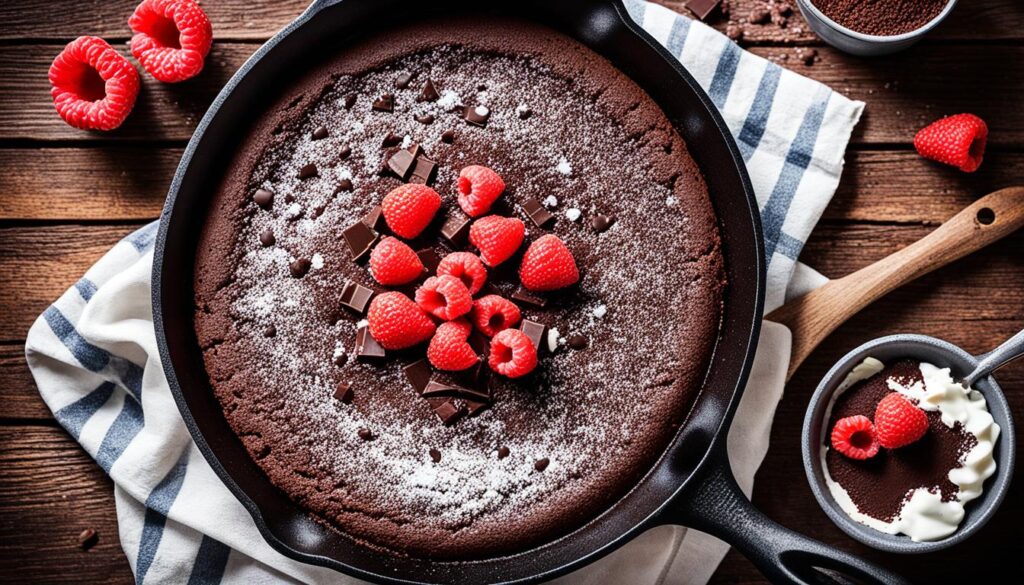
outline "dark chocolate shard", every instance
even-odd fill
[[[391,112],[394,110],[394,96],[391,94],[384,94],[372,102],[372,109],[376,111]]]
[[[528,107],[520,107],[516,109],[519,119],[526,120],[532,116],[532,110]]]
[[[340,304],[360,315],[364,314],[374,294],[373,290],[351,281],[347,281],[343,288],[340,297]]]
[[[434,408],[435,413],[445,426],[449,426],[453,424],[459,419],[467,413],[465,405],[457,405],[453,400],[446,400]]]
[[[350,192],[353,190],[354,186],[350,179],[341,179],[338,184],[334,192],[336,194],[346,192]]]
[[[418,394],[422,394],[430,381],[432,373],[432,369],[429,363],[426,359],[420,359],[403,367],[404,374]]]
[[[289,264],[289,271],[294,278],[302,278],[308,273],[311,267],[311,263],[310,259],[304,258],[297,258]]]
[[[254,202],[261,208],[266,210],[271,208],[273,203],[274,193],[267,189],[260,188],[256,190],[253,196]]]
[[[596,215],[591,218],[590,223],[593,230],[598,233],[601,233],[607,230],[614,223],[616,219],[614,216],[600,215]]]
[[[300,168],[297,175],[299,179],[306,179],[314,177],[318,175],[318,171],[317,166],[313,163],[308,163]]]
[[[455,131],[450,129],[445,131],[441,135],[441,141],[447,144],[452,144],[455,139]]]
[[[545,344],[545,337],[547,328],[544,324],[527,319],[523,319],[520,325],[520,330],[528,337],[535,348],[539,352]]]
[[[467,408],[467,412],[468,416],[475,416],[488,408],[490,404],[486,402],[481,402],[467,399],[465,402]]]
[[[312,136],[312,140],[320,140],[328,137],[329,133],[326,127],[320,126],[313,131]]]
[[[334,398],[345,404],[350,404],[354,397],[354,392],[351,383],[347,382],[340,382],[336,387],[334,394]]]
[[[428,78],[426,81],[418,98],[419,101],[436,101],[440,96],[431,80]]]
[[[373,439],[374,435],[370,429],[363,427],[358,430],[358,435],[361,439],[365,441],[369,441]]]
[[[415,183],[428,184],[432,183],[435,177],[437,166],[436,162],[422,155],[416,159],[416,163],[407,182]]]
[[[357,101],[357,94],[351,93],[345,96],[343,100],[343,105],[346,110],[351,109]]]
[[[688,0],[684,5],[701,20],[705,20],[710,13],[720,4],[721,0]]]
[[[459,248],[465,245],[468,240],[468,236],[471,222],[471,218],[453,210],[442,225],[440,231],[442,237],[446,240],[454,247]]]
[[[430,398],[437,397],[448,397],[458,395],[463,389],[456,385],[447,383],[432,379],[427,384],[421,393],[422,396]]]
[[[482,333],[474,328],[471,332],[467,341],[471,347],[477,354],[485,357],[489,355],[490,347],[490,340]]]
[[[531,292],[523,287],[519,287],[512,295],[512,300],[539,308],[545,307],[547,300],[543,297]]]
[[[490,111],[486,106],[478,105],[477,106],[464,108],[464,119],[470,124],[481,127],[485,127],[488,121],[490,115]]]
[[[397,177],[403,181],[407,180],[415,162],[416,155],[410,150],[403,149],[398,151],[389,158],[387,163],[388,167]]]
[[[353,260],[358,261],[369,253],[379,236],[375,231],[371,229],[363,222],[359,221],[344,230],[343,235],[352,255]]]
[[[542,204],[534,199],[526,199],[522,204],[523,209],[529,218],[537,227],[544,228],[549,226],[554,221],[555,216],[548,211]]]
[[[425,248],[417,251],[416,253],[420,260],[423,264],[426,272],[431,273],[435,272],[441,260],[440,255],[432,248]]]
[[[543,458],[535,461],[534,467],[536,471],[541,472],[545,470],[549,466],[550,460],[547,458]]]
[[[404,89],[408,88],[414,75],[410,72],[406,72],[401,74],[396,81],[396,87],[399,89]]]
[[[399,145],[402,141],[402,137],[397,135],[392,132],[389,132],[382,141],[382,147],[387,148],[393,147]]]
[[[356,358],[360,361],[373,361],[385,358],[385,349],[379,345],[369,332],[367,327],[359,327],[356,335],[355,348]]]
[[[383,215],[381,205],[374,206],[363,218],[362,222],[372,230],[379,232],[382,231],[385,225],[385,221]]]

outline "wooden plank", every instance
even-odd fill
[[[0,344],[0,419],[16,419],[53,420],[52,414],[39,395],[34,381],[26,364],[24,343]]]
[[[783,47],[754,47],[753,53],[777,60],[787,67],[821,81],[852,98],[866,101],[869,106],[851,141],[855,144],[910,144],[917,129],[942,116],[969,110],[992,122],[991,145],[1024,146],[1024,111],[1011,99],[994,99],[990,96],[1011,96],[1020,94],[1024,70],[1024,44],[979,46],[920,44],[907,51],[881,60],[867,60],[846,55],[825,47],[818,48],[821,60],[810,67],[792,57],[794,49]],[[142,76],[144,88],[134,112],[122,128],[109,133],[83,132],[67,126],[53,111],[46,72],[60,45],[0,46],[0,94],[8,97],[0,103],[0,140],[184,140],[189,138],[198,120],[228,78],[256,48],[255,44],[222,43],[215,46],[209,67],[197,78],[179,85],[163,85],[147,75]],[[991,63],[1000,63],[1000,75],[991,74]]]
[[[132,575],[119,542],[114,505],[112,483],[90,457],[61,428],[31,427],[0,427],[0,551],[0,580],[8,582],[132,583]],[[78,547],[78,534],[85,529],[97,530],[99,542],[88,552]]]

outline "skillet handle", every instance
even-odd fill
[[[778,524],[756,509],[741,491],[729,467],[724,448],[716,447],[698,475],[691,482],[692,488],[686,490],[675,500],[672,521],[706,532],[734,546],[745,556],[772,582],[802,585],[821,584],[848,584],[851,577],[857,582],[885,585],[897,585],[910,583],[898,575],[838,549],[826,545],[797,533]]]

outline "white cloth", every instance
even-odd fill
[[[121,541],[138,583],[216,583],[337,582],[346,580],[332,571],[293,561],[272,550],[259,535],[250,516],[215,475],[189,436],[164,378],[156,346],[150,301],[150,276],[156,224],[150,224],[122,240],[35,322],[26,340],[27,359],[42,396],[56,418],[113,479]],[[769,258],[767,310],[777,307],[787,295],[820,284],[824,278],[796,262],[797,254],[837,187],[846,144],[864,106],[742,50],[710,28],[652,4],[634,0],[627,3],[631,16],[680,59],[718,105],[745,158],[762,212]],[[564,583],[705,583],[728,548],[707,535],[677,527],[660,527],[646,533],[613,554],[560,580]],[[775,408],[782,394],[790,344],[789,331],[779,325],[765,323],[749,387],[743,397],[729,435],[729,457],[740,485],[749,495],[755,473],[766,452]]]

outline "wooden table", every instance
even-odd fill
[[[48,93],[47,68],[64,43],[81,34],[98,35],[123,49],[134,0],[59,4],[49,0],[7,0],[0,7],[0,581],[129,582],[133,579],[118,540],[111,482],[58,424],[40,399],[23,359],[25,333],[36,316],[123,235],[158,217],[169,180],[192,129],[217,91],[249,54],[306,6],[308,0],[274,0],[253,7],[248,0],[210,0],[204,4],[216,30],[216,42],[201,77],[177,86],[162,85],[145,74],[139,103],[124,128],[109,134],[84,133],[66,126],[54,113]],[[962,1],[949,19],[922,44],[896,56],[871,60],[848,57],[821,44],[796,15],[785,30],[772,26],[748,26],[742,43],[754,53],[774,59],[869,105],[850,145],[842,184],[801,258],[827,275],[841,276],[911,243],[976,198],[996,188],[1024,182],[1024,12],[1018,0]],[[799,430],[807,399],[818,379],[843,352],[872,337],[895,332],[918,332],[945,338],[974,352],[985,351],[1024,326],[1024,233],[1020,233],[884,298],[837,331],[808,361],[790,384],[778,410],[768,457],[757,477],[754,500],[763,511],[789,527],[894,568],[919,582],[944,582],[959,579],[1024,582],[1022,531],[1024,524],[1024,465],[1019,465],[1011,492],[996,518],[969,542],[943,553],[912,557],[878,553],[849,539],[830,522],[812,498],[799,459]],[[964,111],[980,114],[992,127],[988,153],[982,169],[971,176],[920,159],[910,146],[914,131],[935,118]],[[1019,423],[1024,425],[1024,361],[1009,366],[999,375]],[[732,551],[714,577],[716,583],[763,582],[753,565]],[[100,543],[87,553],[78,547],[77,535],[87,527],[99,531]],[[797,47],[815,47],[821,59],[810,67],[794,56]],[[749,14],[755,0],[732,0],[733,19]],[[682,3],[664,2],[680,11]]]

